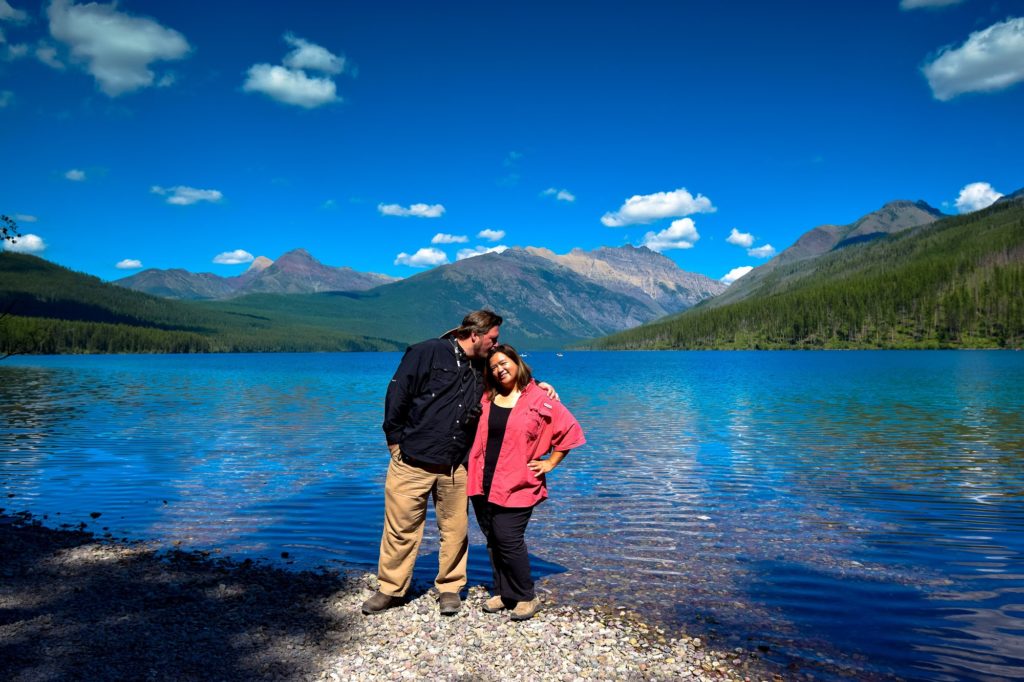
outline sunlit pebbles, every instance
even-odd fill
[[[740,646],[819,678],[1009,679],[1024,676],[1024,404],[1024,356],[1012,353],[564,353],[529,353],[535,375],[554,384],[586,430],[588,443],[548,477],[552,496],[536,512],[527,535],[541,591],[553,602],[628,609],[675,632],[714,637],[724,646]],[[0,363],[0,401],[5,427],[0,434],[0,506],[118,537],[142,538],[306,567],[375,568],[381,523],[383,480],[387,459],[380,427],[383,391],[400,357],[396,353],[224,356],[16,357]],[[480,534],[471,529],[470,583],[487,583],[490,573]],[[437,541],[431,514],[416,577],[429,581],[436,566]]]

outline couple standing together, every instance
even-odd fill
[[[513,620],[529,620],[540,608],[531,575],[524,533],[535,506],[547,497],[545,474],[555,468],[568,451],[585,443],[581,428],[548,384],[533,382],[530,369],[511,346],[497,344],[502,317],[486,309],[467,314],[459,327],[441,336],[408,347],[387,389],[383,428],[391,455],[385,486],[385,515],[378,568],[379,590],[361,605],[363,614],[373,614],[401,604],[411,583],[414,564],[425,525],[428,498],[433,498],[440,538],[439,567],[435,582],[441,615],[454,615],[461,606],[460,593],[467,583],[468,496],[486,541],[493,571],[494,593],[483,608],[489,612],[509,610]]]

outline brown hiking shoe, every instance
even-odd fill
[[[483,611],[489,613],[496,613],[506,609],[507,607],[504,600],[501,596],[493,596],[484,603]]]
[[[403,598],[385,594],[379,590],[362,604],[362,613],[367,615],[380,612],[392,607],[400,605]]]
[[[439,596],[439,609],[441,615],[450,616],[458,612],[461,606],[461,599],[458,593],[452,592],[442,592]]]
[[[523,621],[532,618],[541,608],[541,602],[537,597],[532,600],[518,602],[516,606],[511,612],[510,619],[514,621]]]

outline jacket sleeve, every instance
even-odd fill
[[[401,443],[413,400],[420,392],[429,379],[431,366],[429,349],[421,345],[408,347],[395,373],[388,386],[385,397],[383,429],[388,445]]]
[[[566,451],[574,449],[587,443],[581,427],[568,409],[560,401],[551,401],[552,408],[551,413],[551,449],[555,451]]]

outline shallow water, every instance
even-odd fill
[[[838,676],[937,679],[1015,679],[1024,674],[1024,354],[988,352],[660,353],[528,353],[537,376],[554,384],[584,427],[589,442],[549,477],[552,498],[536,512],[527,537],[541,589],[560,602],[624,605],[673,630],[713,636],[721,646],[761,647],[769,659],[824,679]],[[382,488],[387,459],[380,427],[383,390],[399,359],[397,354],[15,357],[0,363],[0,478],[6,510],[46,515],[49,525],[85,523],[92,531],[289,562],[296,567],[333,566],[375,569],[382,514]],[[475,528],[470,565],[472,583],[487,582],[490,571]],[[416,575],[429,581],[436,566],[436,534],[428,531]]]

